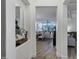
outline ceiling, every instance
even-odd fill
[[[38,21],[51,20],[56,21],[56,17],[57,7],[55,6],[51,7],[53,6],[49,7],[51,6],[45,7],[46,6],[42,6],[40,7],[36,7],[36,11],[37,21]]]

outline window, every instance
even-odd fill
[[[47,20],[48,21],[38,22],[37,29],[37,31],[46,31],[50,32],[54,31],[53,26],[54,28],[55,24],[52,20],[52,22]]]

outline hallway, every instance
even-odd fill
[[[42,40],[37,41],[37,57],[33,58],[34,59],[60,59],[62,58],[58,58],[56,55],[56,48],[51,45],[53,45],[52,41],[53,43],[52,39],[47,40],[41,41]],[[69,57],[67,58],[71,59],[75,59],[75,52],[74,47],[69,47],[68,49],[69,53]]]
[[[4,59],[32,59],[33,56],[33,59],[76,59],[76,57],[75,48],[76,47],[75,43],[77,39],[75,41],[76,35],[74,36],[77,32],[77,28],[76,23],[77,25],[76,5],[76,0],[12,0],[14,1],[8,0],[2,0],[2,5],[1,17],[2,17],[1,21],[3,26],[0,27],[2,27],[1,32],[2,37],[1,40],[1,58]],[[53,46],[53,38],[54,38],[53,33],[50,32],[55,32],[56,34],[56,47]],[[69,32],[74,33],[74,34],[67,35],[67,33],[71,33]],[[70,45],[73,46],[74,44],[74,47],[67,47]],[[70,39],[68,39],[68,37],[69,35],[69,38],[74,37],[74,38]],[[42,39],[42,40],[37,40],[37,38]],[[38,29],[44,29],[39,31]],[[43,39],[47,38],[45,39],[47,40],[43,40]],[[52,39],[48,39],[48,38],[52,38]],[[38,26],[38,27],[35,26],[39,25]],[[45,23],[44,21],[45,19]],[[68,44],[69,43],[70,43],[69,45]],[[38,35],[39,34],[41,35]],[[17,45],[19,46],[16,46]]]

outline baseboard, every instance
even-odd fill
[[[68,57],[61,57],[61,59],[68,59]]]

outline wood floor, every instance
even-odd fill
[[[62,58],[58,58],[56,55],[56,49],[57,48],[53,47],[53,43],[52,39],[47,40],[41,41],[42,40],[37,41],[37,56],[34,58],[32,59],[60,59]],[[75,59],[76,54],[74,48],[75,47],[69,47],[68,51],[69,49],[69,53],[67,54],[69,54],[69,58],[67,59]]]

